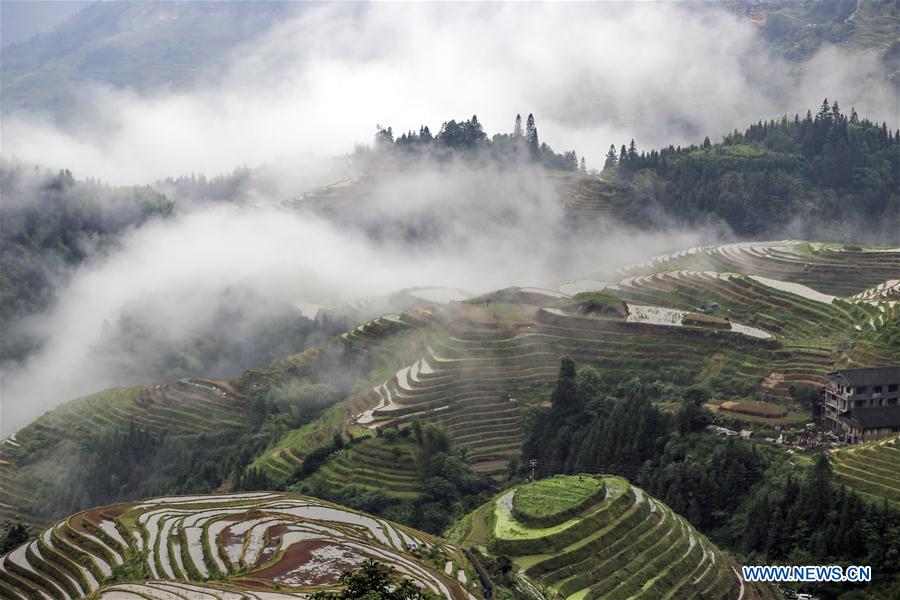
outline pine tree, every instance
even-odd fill
[[[636,146],[634,139],[632,139],[629,145],[628,150],[628,159],[629,163],[633,165],[633,164],[637,162],[638,156]]]
[[[587,172],[585,158],[582,156],[580,160],[580,167],[579,169],[581,173],[585,173]]]
[[[816,122],[821,123],[831,123],[832,117],[832,110],[826,97],[821,106],[819,111],[816,116]]]
[[[393,132],[391,127],[384,129],[379,125],[377,125],[375,137],[375,146],[378,148],[390,146],[393,144],[394,140]]]
[[[766,544],[765,553],[768,558],[780,558],[784,553],[782,538],[784,534],[784,520],[782,510],[777,506],[770,520],[769,534]]]
[[[487,136],[477,118],[477,115],[473,115],[471,119],[464,124],[465,134],[465,145],[470,147],[483,141],[487,140]]]
[[[708,136],[707,135],[704,139],[702,147],[705,149],[710,148],[711,144],[710,140]]]
[[[565,414],[573,414],[578,410],[579,406],[576,389],[576,370],[574,361],[568,357],[561,358],[561,364],[556,388],[553,393],[552,398],[552,404],[554,412]]]
[[[532,113],[530,113],[527,118],[526,123],[526,127],[525,138],[532,156],[535,157],[539,156],[540,152],[540,146],[537,128],[536,129],[535,120]]]
[[[516,114],[513,136],[520,139],[523,135],[522,124],[522,119],[520,114]]]
[[[621,147],[618,162],[619,166],[625,168],[628,164],[628,155],[627,150],[625,145],[623,144]]]
[[[618,163],[617,155],[616,150],[614,144],[611,144],[609,149],[606,155],[603,169],[606,170],[615,167]]]

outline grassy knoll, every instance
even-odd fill
[[[601,481],[592,477],[565,476],[545,479],[530,485],[517,488],[513,496],[512,511],[517,521],[534,526],[553,526],[580,512],[593,500],[595,496],[603,491],[604,487]]]
[[[618,476],[557,476],[537,483],[532,490],[528,483],[503,492],[456,523],[445,535],[463,544],[478,544],[487,547],[490,554],[509,556],[531,584],[565,598],[688,597],[723,598],[735,596],[741,584],[731,570],[730,560],[685,520],[663,504]],[[560,505],[568,506],[569,511],[578,510],[577,514],[548,527],[536,527],[520,520],[516,504],[527,514],[544,518],[565,514]],[[746,597],[759,597],[758,591],[748,589]]]

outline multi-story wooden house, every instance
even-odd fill
[[[828,374],[823,395],[822,416],[823,424],[850,443],[867,442],[900,432],[900,369],[900,365],[888,367],[838,370]]]

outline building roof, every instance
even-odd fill
[[[900,427],[900,406],[888,406],[886,407],[872,407],[854,408],[848,416],[850,420],[858,424],[861,429],[869,429],[891,427]]]
[[[829,377],[839,377],[845,380],[851,387],[885,384],[892,383],[900,383],[900,364],[895,366],[855,369],[844,369],[835,371],[828,374]]]

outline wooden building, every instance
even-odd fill
[[[835,371],[826,375],[826,384],[823,391],[822,418],[824,425],[850,443],[858,443],[871,441],[900,432],[900,369],[900,365],[895,366],[861,369],[847,369]]]

